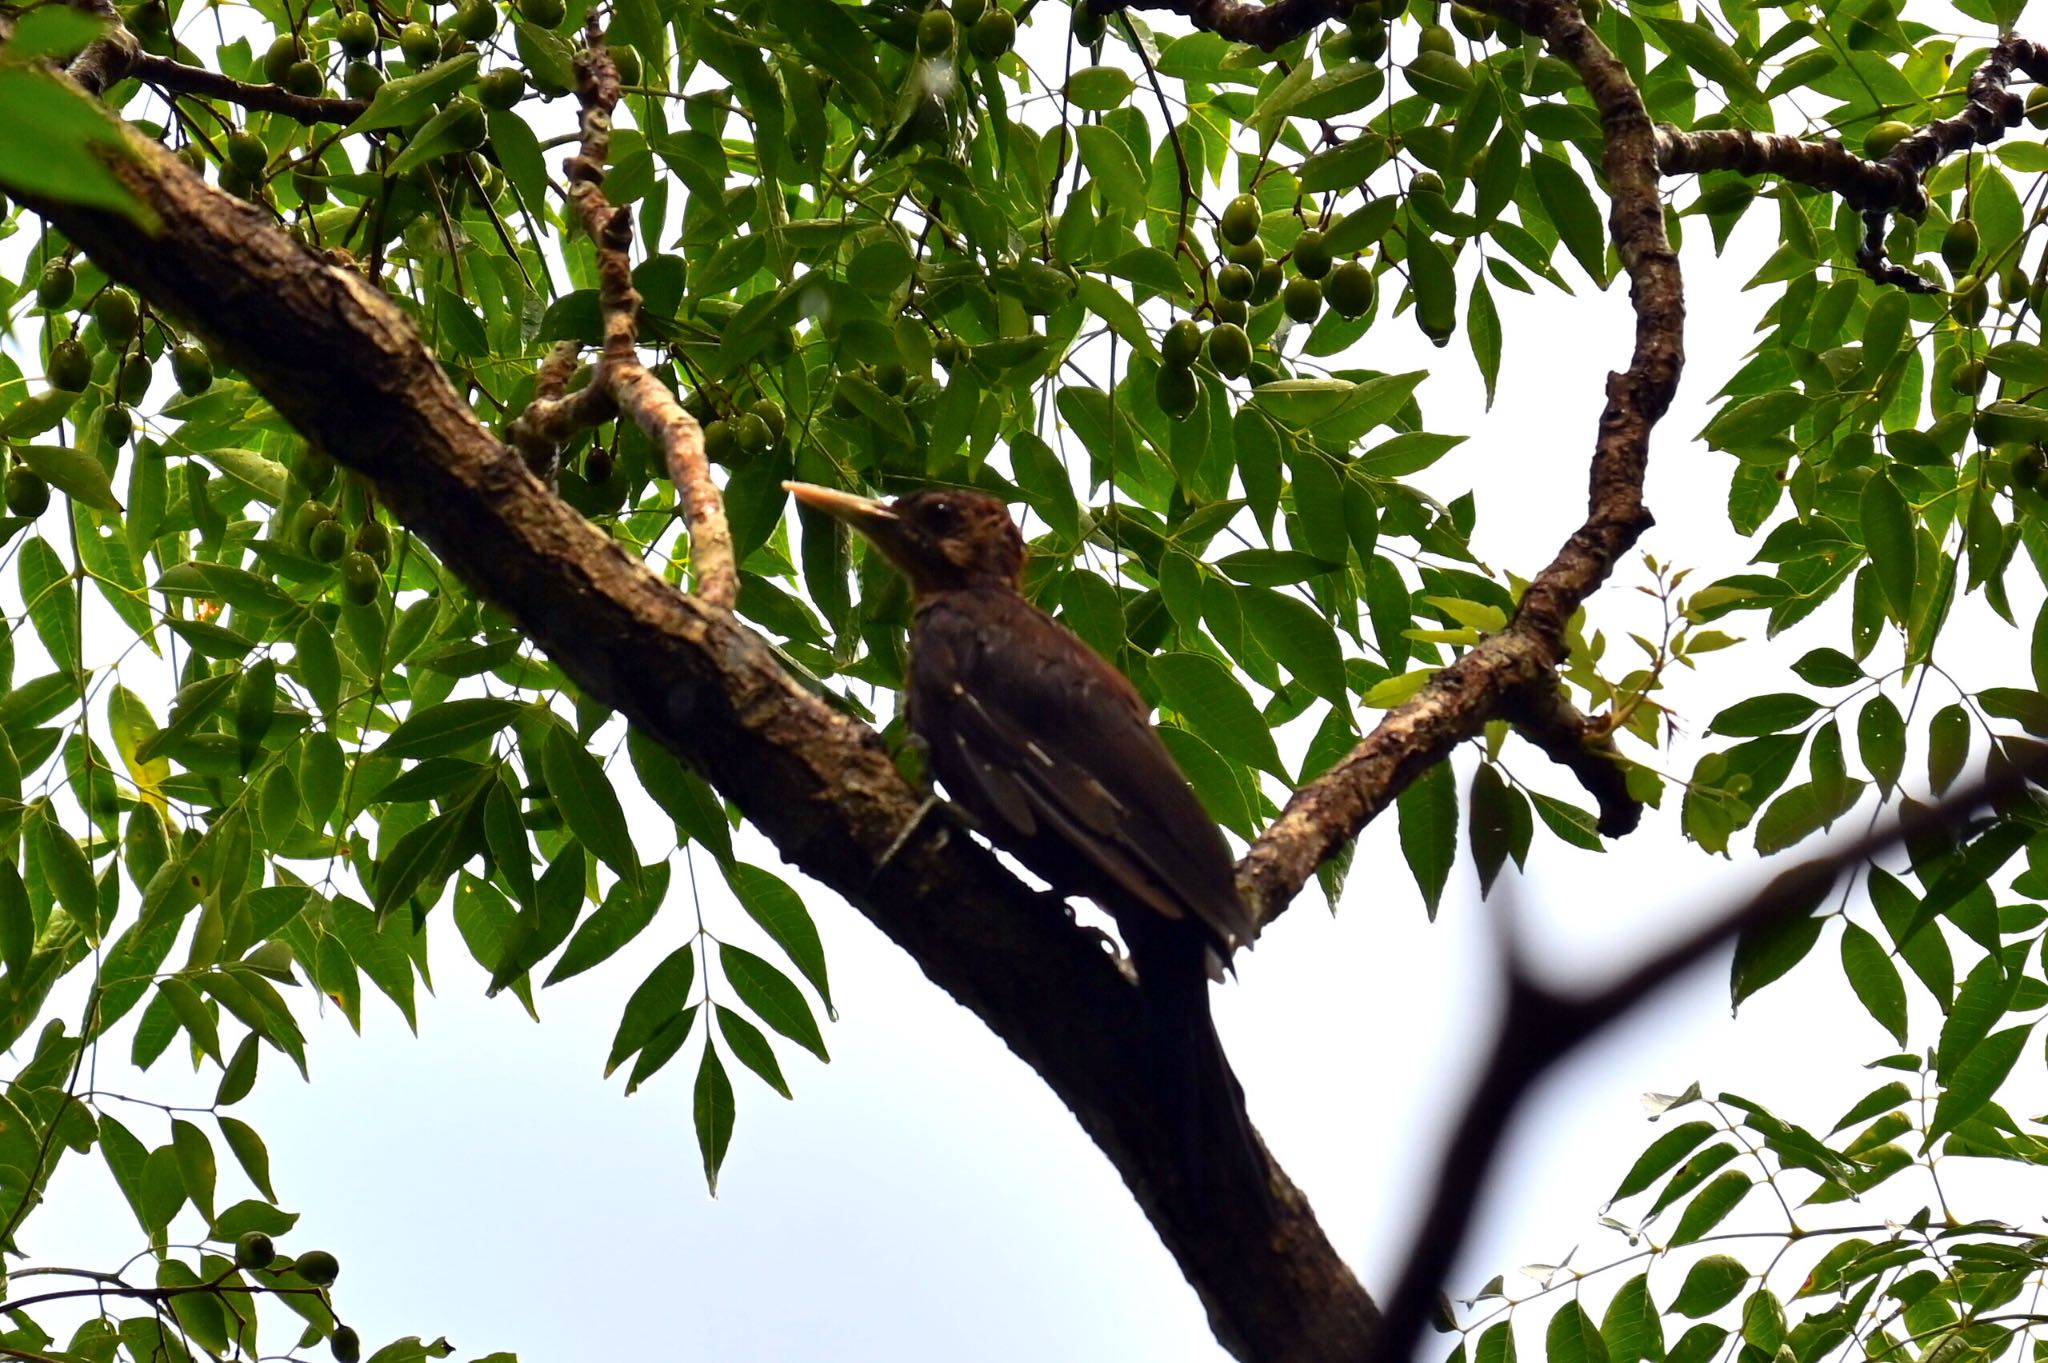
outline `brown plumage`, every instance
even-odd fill
[[[785,484],[798,499],[860,530],[910,581],[915,599],[905,700],[909,726],[928,745],[930,767],[947,792],[987,837],[1061,892],[1088,896],[1116,918],[1150,1007],[1156,1077],[1168,1105],[1241,1101],[1209,1020],[1206,961],[1211,952],[1225,963],[1256,929],[1237,892],[1229,847],[1161,741],[1140,695],[1118,670],[1020,594],[1025,545],[1003,502],[981,493],[954,489],[922,490],[887,504],[812,485]],[[1240,1127],[1244,1148],[1256,1159],[1256,1147]]]

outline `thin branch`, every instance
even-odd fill
[[[1110,0],[1088,0],[1099,14],[1125,9],[1170,11],[1190,19],[1196,26],[1233,41],[1246,43],[1270,51],[1351,9],[1351,0],[1276,0],[1268,5],[1249,0]]]
[[[1634,80],[1571,4],[1548,0],[1487,0],[1483,7],[1517,21],[1578,72],[1600,115],[1606,136],[1603,170],[1612,198],[1609,228],[1631,282],[1637,327],[1630,367],[1609,377],[1592,457],[1588,517],[1526,590],[1512,622],[1435,675],[1416,698],[1393,711],[1328,773],[1298,790],[1278,819],[1256,840],[1239,867],[1239,886],[1262,923],[1282,913],[1320,863],[1340,850],[1409,783],[1491,719],[1521,713],[1558,720],[1555,671],[1565,656],[1565,634],[1572,615],[1653,522],[1642,495],[1651,430],[1670,405],[1683,363],[1684,301],[1678,262],[1665,234],[1654,133]],[[1595,751],[1570,763],[1601,799],[1603,826],[1619,829],[1635,821],[1616,806],[1612,767]],[[1538,743],[1560,732],[1539,722]],[[1286,0],[1258,12],[1280,13]]]
[[[1715,917],[1590,993],[1567,992],[1542,983],[1515,957],[1508,958],[1507,1001],[1486,1066],[1452,1128],[1455,1133],[1438,1167],[1431,1199],[1414,1233],[1413,1248],[1391,1297],[1371,1356],[1375,1363],[1406,1363],[1425,1329],[1442,1284],[1463,1243],[1499,1147],[1520,1101],[1552,1064],[1575,1051],[1671,981],[1741,935],[1810,913],[1842,876],[1887,851],[1959,827],[1975,809],[2008,801],[2048,775],[2048,751],[2037,748],[2014,760],[1996,760],[1985,778],[1934,806],[1915,809],[1882,830],[1869,832],[1832,852],[1782,872],[1755,897]]]

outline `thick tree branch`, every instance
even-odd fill
[[[1606,136],[1603,168],[1612,199],[1610,230],[1630,279],[1636,318],[1634,353],[1627,371],[1610,375],[1592,457],[1588,518],[1531,582],[1511,623],[1434,676],[1418,697],[1393,711],[1330,771],[1302,788],[1240,863],[1238,879],[1255,914],[1267,922],[1285,909],[1319,864],[1346,844],[1410,782],[1491,719],[1521,712],[1557,717],[1552,691],[1570,618],[1653,522],[1642,496],[1650,433],[1671,402],[1683,363],[1684,301],[1678,261],[1665,235],[1653,128],[1631,77],[1571,4],[1495,0],[1485,6],[1543,37],[1552,52],[1577,69],[1600,115]],[[1609,805],[1615,794],[1610,763],[1573,762],[1581,776],[1595,775],[1604,828],[1633,827],[1633,817]]]
[[[72,0],[74,7],[107,20],[110,28],[70,62],[67,73],[90,93],[103,93],[123,78],[132,77],[163,92],[219,99],[248,109],[282,114],[303,123],[352,123],[368,106],[363,100],[302,96],[276,86],[240,82],[215,71],[142,51],[134,34],[124,26],[111,0]]]
[[[1812,912],[1842,876],[1887,851],[1960,826],[1977,808],[2005,803],[2048,774],[2048,755],[2037,749],[2017,762],[1998,761],[1982,780],[1934,806],[1919,809],[1832,852],[1781,873],[1755,897],[1723,912],[1590,993],[1560,989],[1542,982],[1512,953],[1506,962],[1505,1006],[1486,1065],[1452,1128],[1455,1133],[1438,1166],[1432,1196],[1415,1231],[1412,1250],[1387,1307],[1384,1329],[1371,1354],[1376,1363],[1403,1363],[1410,1358],[1466,1236],[1500,1144],[1522,1099],[1554,1062],[1571,1053],[1685,971],[1745,933]]]
[[[1274,0],[1269,5],[1251,0],[1090,0],[1092,9],[1104,14],[1120,10],[1166,10],[1188,18],[1194,25],[1232,41],[1246,43],[1268,52],[1328,21],[1349,12],[1352,0]]]
[[[714,605],[730,607],[737,595],[738,575],[721,493],[711,477],[699,423],[638,357],[637,332],[640,297],[631,280],[631,209],[611,206],[601,190],[609,151],[612,114],[619,97],[618,71],[605,47],[594,9],[586,19],[586,47],[576,56],[582,135],[578,153],[565,163],[569,203],[597,247],[604,334],[601,359],[588,389],[569,399],[538,387],[536,401],[516,422],[511,434],[531,469],[539,461],[554,466],[549,447],[557,451],[567,433],[619,411],[632,420],[663,455],[688,523],[692,567],[699,595]]]
[[[806,692],[783,671],[772,650],[724,609],[673,589],[558,498],[475,419],[402,311],[356,273],[328,265],[267,223],[259,211],[207,186],[162,148],[131,133],[135,156],[110,167],[162,222],[155,236],[114,215],[48,201],[33,204],[100,265],[197,331],[319,449],[376,483],[380,499],[464,580],[507,611],[578,684],[694,764],[794,863],[846,897],[1044,1078],[1118,1169],[1204,1303],[1218,1338],[1241,1358],[1301,1363],[1362,1355],[1378,1314],[1330,1244],[1298,1190],[1275,1169],[1270,1199],[1218,1196],[1191,1171],[1185,1134],[1142,1101],[1148,1087],[1130,1080],[1143,1022],[1137,992],[1098,947],[972,841],[937,819],[902,837],[921,807],[874,731]],[[1223,1149],[1240,1114],[1216,1110],[1202,1145]]]

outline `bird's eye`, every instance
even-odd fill
[[[928,503],[927,516],[935,528],[943,532],[951,529],[958,523],[958,507],[950,501],[941,499]]]

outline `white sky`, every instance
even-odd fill
[[[337,1014],[306,1020],[315,1083],[301,1085],[274,1053],[240,1114],[266,1136],[283,1205],[305,1215],[284,1248],[327,1247],[342,1260],[336,1303],[372,1349],[401,1334],[448,1335],[465,1357],[508,1348],[540,1363],[650,1355],[727,1363],[952,1359],[1145,1363],[1220,1358],[1195,1299],[1110,1168],[1036,1077],[833,894],[813,886],[805,893],[826,943],[841,1018],[827,1029],[831,1066],[779,1046],[797,1101],[789,1105],[735,1067],[739,1122],[716,1202],[705,1195],[689,1113],[692,1048],[631,1101],[598,1075],[626,992],[686,935],[687,908],[665,914],[614,962],[543,995],[537,1028],[509,996],[488,1003],[445,909],[436,913],[438,997],[421,999],[419,1039],[368,989],[360,1040]],[[1368,832],[1337,916],[1308,894],[1215,999],[1257,1125],[1372,1289],[1388,1286],[1435,1147],[1489,1018],[1494,922],[1461,864],[1435,925],[1427,923],[1387,818]],[[1877,1080],[1858,1066],[1892,1048],[1842,985],[1830,933],[1800,972],[1729,1019],[1724,962],[1710,963],[1544,1085],[1518,1132],[1454,1291],[1529,1261],[1555,1262],[1583,1240],[1582,1268],[1625,1248],[1592,1224],[1605,1197],[1655,1129],[1641,1121],[1640,1091],[1731,1088],[1821,1130]],[[1480,488],[1480,556],[1524,576],[1543,564],[1583,514],[1585,471],[1605,370],[1626,363],[1630,326],[1624,286],[1596,295],[1569,265],[1579,298],[1496,291],[1507,339],[1499,401],[1486,415],[1462,332],[1448,352],[1429,350],[1407,317],[1383,319],[1366,338],[1364,364],[1441,367],[1421,394],[1433,428],[1474,437],[1423,480],[1445,496]],[[1587,980],[1758,880],[1753,867],[1710,859],[1675,836],[1676,797],[1606,856],[1575,852],[1543,835],[1513,905],[1546,963]],[[1690,442],[1713,392],[1741,360],[1766,299],[1737,294],[1761,248],[1749,239],[1733,263],[1714,260],[1703,230],[1687,245],[1691,363],[1678,406],[1658,430],[1648,495],[1662,521],[1641,547],[1706,582],[1744,567],[1721,510],[1733,461]],[[139,1231],[97,1160],[70,1159],[23,1242],[35,1263],[105,1266],[141,1247]],[[1736,697],[1785,685],[1784,661],[1844,633],[1833,610],[1772,648],[1718,655],[1671,694],[1692,734]],[[1977,612],[1952,629],[1977,684],[2024,682],[2024,644]],[[127,1028],[99,1067],[102,1089],[207,1102],[215,1076],[187,1080],[178,1046],[147,1076],[122,1075]],[[1631,559],[1594,612],[1622,649],[1646,573]],[[2022,1221],[2039,1212],[2039,1187],[1993,1182],[1976,1211]],[[711,919],[730,930],[740,919],[707,864],[699,878]],[[222,1204],[244,1194],[223,1148]],[[751,838],[741,855],[794,876]],[[1920,1044],[1932,1038],[1923,993],[1914,996]],[[1517,769],[1567,794],[1524,753]],[[162,1128],[115,1106],[153,1144]],[[1685,745],[1668,766],[1685,773],[1701,749]],[[2014,591],[2029,620],[2038,597]]]

